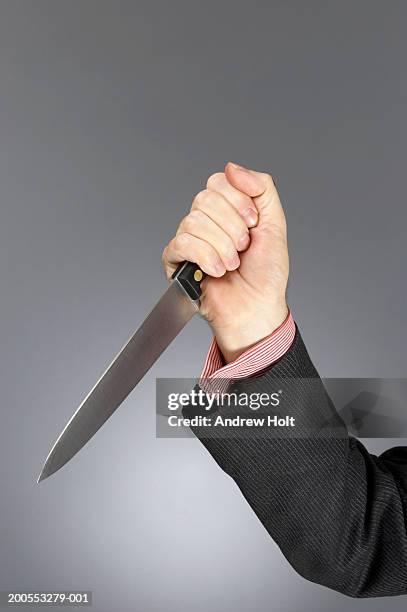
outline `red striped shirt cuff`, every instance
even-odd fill
[[[270,366],[282,357],[290,348],[294,339],[296,330],[294,320],[290,311],[288,315],[282,324],[271,334],[247,350],[234,361],[226,365],[215,338],[212,340],[201,375],[200,379],[215,379],[220,378],[224,379],[249,377]]]

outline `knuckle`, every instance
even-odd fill
[[[197,209],[196,209],[192,211],[188,214],[189,222],[193,224],[194,225],[201,222],[204,218],[204,214],[201,210]]]
[[[204,189],[196,194],[193,204],[197,207],[207,204],[210,200],[212,196],[211,191],[208,189]]]
[[[195,209],[185,216],[180,225],[180,226],[184,231],[189,232],[193,230],[199,224],[202,219],[202,214],[199,210]]]
[[[177,251],[181,251],[187,247],[189,243],[189,238],[187,233],[181,232],[183,233],[178,234],[174,239],[173,245],[175,250]]]
[[[207,181],[207,186],[209,189],[212,188],[219,186],[219,185],[224,183],[225,177],[225,173],[221,172],[216,172],[209,177]]]

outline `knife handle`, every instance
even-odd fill
[[[205,278],[205,274],[197,264],[187,261],[180,264],[173,274],[171,278],[178,281],[182,286],[192,300],[198,300],[201,296],[202,291],[200,285],[201,281]]]

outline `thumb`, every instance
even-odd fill
[[[272,221],[277,224],[285,222],[284,214],[275,184],[270,174],[259,172],[245,168],[232,162],[228,162],[225,168],[225,173],[228,180],[234,187],[252,198],[260,214],[260,218],[259,222],[266,220]]]

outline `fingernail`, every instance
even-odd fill
[[[239,239],[237,245],[239,250],[243,250],[246,249],[250,241],[249,233],[247,232]]]
[[[248,227],[253,227],[257,224],[258,218],[258,213],[254,209],[250,208],[248,209],[247,209],[242,213],[243,217],[245,220]]]
[[[232,167],[237,170],[244,172],[250,172],[250,170],[233,162],[229,162]]]

